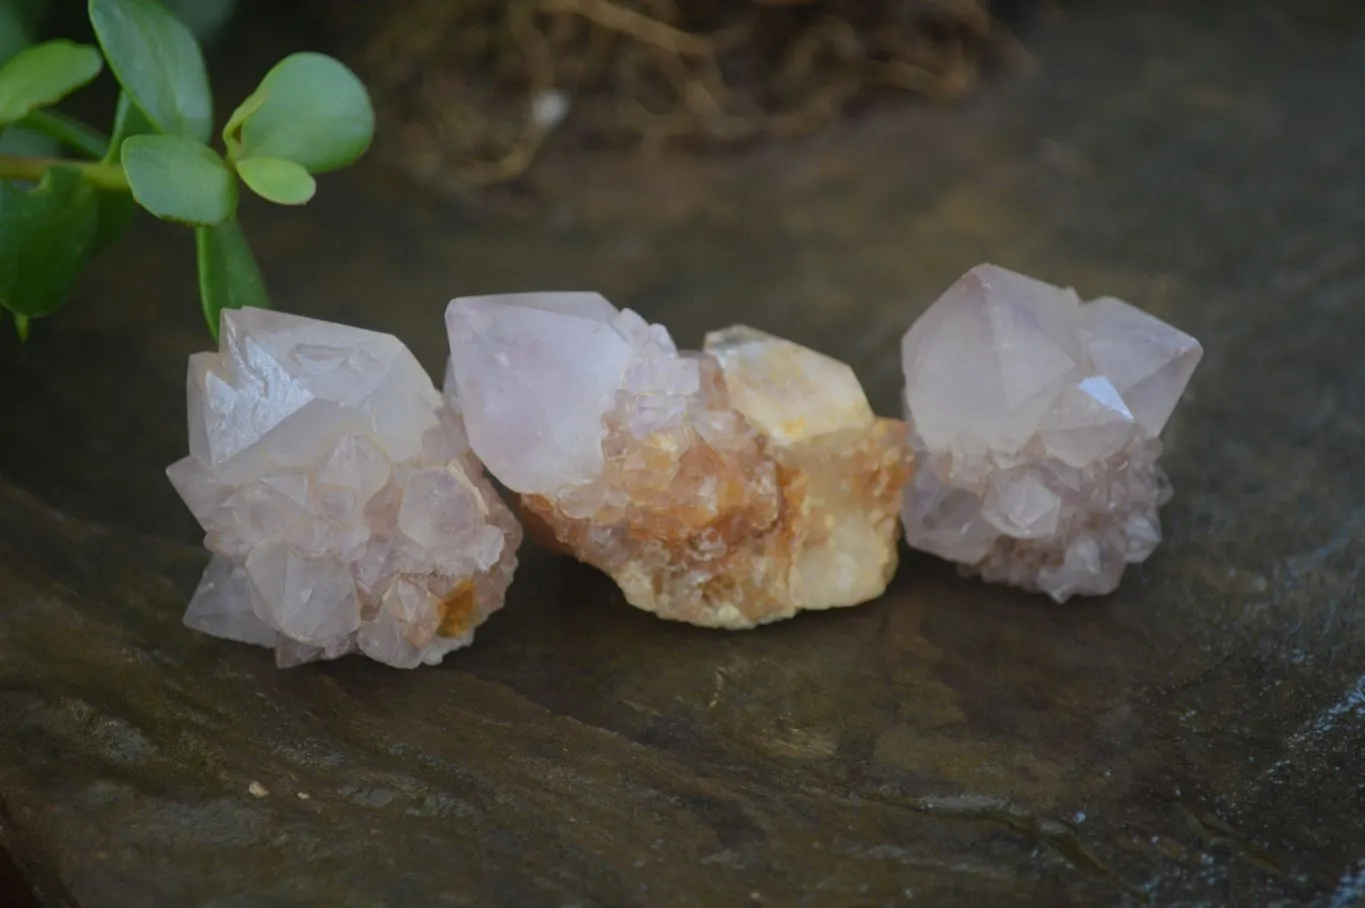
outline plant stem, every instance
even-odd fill
[[[103,159],[108,152],[109,140],[94,129],[75,119],[54,111],[46,110],[39,110],[31,113],[21,121],[19,125],[45,135],[96,159]]]
[[[91,184],[103,190],[129,191],[129,185],[122,167],[118,165],[74,160],[5,155],[0,155],[0,179],[10,179],[36,182],[41,180],[48,169],[57,166],[71,167],[81,171]]]

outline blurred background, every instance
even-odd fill
[[[890,99],[909,97],[948,105],[972,90],[987,73],[1026,66],[1029,54],[1021,39],[1034,23],[1063,11],[1065,0],[435,0],[309,0],[288,4],[234,0],[163,0],[207,46],[228,55],[250,50],[226,32],[234,17],[269,21],[277,28],[307,35],[310,44],[338,54],[361,75],[375,96],[381,119],[379,156],[417,181],[454,193],[514,180],[526,173],[547,141],[570,147],[716,151],[783,141],[827,129],[841,117]],[[0,0],[0,61],[39,36],[80,35],[85,29],[82,3],[72,0]],[[1,141],[0,149],[40,148],[44,141],[15,129]]]

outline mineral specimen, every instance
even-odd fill
[[[667,330],[592,293],[541,293],[455,299],[446,312],[452,352],[445,391],[450,404],[463,413],[472,448],[498,479],[515,492],[529,532],[613,576],[631,604],[664,617],[712,627],[745,628],[791,616],[798,610],[855,605],[881,594],[896,565],[896,511],[908,470],[903,423],[875,418],[853,373],[846,365],[787,341],[741,326],[709,335],[703,353],[679,353]]]
[[[909,545],[962,564],[965,573],[1046,593],[1061,603],[1073,595],[1101,595],[1115,590],[1127,565],[1145,560],[1161,539],[1158,509],[1172,494],[1165,475],[1156,462],[1163,448],[1158,437],[1203,354],[1194,338],[1115,298],[1084,302],[1074,293],[995,266],[981,265],[964,275],[915,322],[901,343],[910,441],[919,469],[905,490],[903,516]]]
[[[358,651],[397,668],[437,663],[450,651],[471,643],[475,628],[501,606],[515,566],[521,528],[491,487],[469,449],[462,425],[408,349],[392,336],[266,310],[224,310],[219,352],[192,355],[188,372],[189,456],[168,468],[168,477],[207,533],[205,545],[214,555],[185,614],[186,626],[217,636],[274,648],[281,667]]]

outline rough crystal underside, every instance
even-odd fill
[[[522,530],[489,484],[468,445],[458,414],[448,408],[412,354],[392,336],[260,309],[224,310],[219,352],[192,355],[187,382],[191,454],[167,469],[170,479],[206,532],[205,546],[215,554],[184,616],[187,626],[216,636],[273,647],[281,667],[358,651],[397,668],[438,663],[446,653],[471,642],[475,628],[501,606],[515,566]]]
[[[679,353],[666,330],[591,293],[466,298],[453,301],[447,313],[452,352],[446,395],[464,412],[473,448],[495,476],[515,492],[530,533],[613,576],[631,604],[664,617],[714,627],[744,628],[790,616],[798,610],[853,605],[881,594],[896,565],[896,514],[908,467],[902,422],[876,419],[849,367],[795,344],[741,327],[710,335],[703,353]]]
[[[1111,297],[1084,303],[1074,293],[995,266],[981,265],[961,277],[910,329],[902,343],[909,439],[920,469],[905,489],[903,519],[911,546],[960,563],[966,573],[1046,593],[1061,602],[1073,595],[1100,595],[1116,589],[1127,564],[1146,560],[1161,539],[1158,509],[1172,494],[1157,460],[1162,449],[1159,437],[1203,353],[1192,337],[1146,313]]]

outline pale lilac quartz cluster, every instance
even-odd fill
[[[463,427],[408,349],[393,336],[261,309],[224,310],[218,352],[192,355],[188,375],[189,455],[167,469],[171,481],[205,531],[212,558],[185,615],[186,626],[216,636],[273,648],[280,667],[357,652],[402,669],[437,663],[446,653],[471,643],[476,626],[501,605],[514,570],[522,530],[491,487],[468,446]]]
[[[918,471],[904,492],[903,519],[909,545],[961,564],[965,573],[1045,593],[1061,603],[1074,595],[1101,595],[1115,590],[1127,565],[1145,560],[1161,540],[1158,510],[1172,493],[1157,460],[1163,448],[1159,437],[1203,354],[1197,340],[1121,300],[1106,297],[1083,303],[1076,293],[988,264],[965,274],[914,323],[902,342],[907,420]]]

